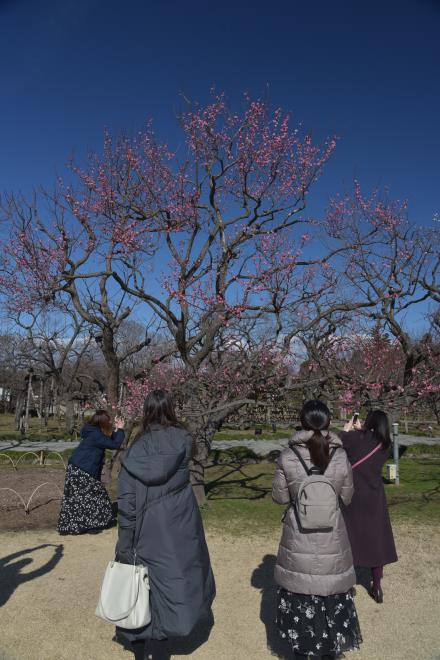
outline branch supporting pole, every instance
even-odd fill
[[[396,471],[395,484],[398,485],[400,484],[399,465],[399,443],[398,438],[399,434],[398,423],[392,423],[393,447],[393,455]]]
[[[28,382],[27,389],[26,404],[25,413],[24,428],[26,435],[29,430],[29,421],[30,403],[32,391],[32,375],[33,371],[31,368],[28,373]]]

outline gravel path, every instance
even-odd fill
[[[0,660],[112,660],[133,658],[132,654],[112,642],[113,629],[93,615],[102,572],[114,548],[115,531],[108,530],[99,535],[60,537],[52,530],[0,533]],[[440,567],[438,561],[440,531],[434,527],[399,525],[395,529],[400,561],[386,569],[384,584],[385,602],[381,607],[372,601],[360,585],[357,589],[356,601],[364,640],[361,652],[346,657],[361,660],[440,660],[439,620]],[[214,610],[215,623],[207,640],[208,631],[187,643],[175,643],[171,658],[191,657],[201,660],[261,660],[273,657],[267,646],[266,626],[273,640],[274,590],[271,577],[278,539],[269,537],[233,538],[216,532],[207,534],[218,587]]]

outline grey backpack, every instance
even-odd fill
[[[315,466],[308,468],[299,451],[295,447],[290,446],[305,470],[307,475],[301,483],[295,500],[293,504],[293,509],[300,533],[327,533],[333,531],[339,506],[338,496],[332,482]],[[338,448],[334,447],[331,451],[329,457],[329,464]]]

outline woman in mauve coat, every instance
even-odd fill
[[[343,507],[343,513],[350,541],[355,566],[370,568],[372,581],[369,594],[378,603],[383,603],[383,594],[381,586],[381,579],[383,575],[383,566],[398,561],[382,478],[382,468],[389,456],[391,442],[388,418],[384,412],[376,409],[368,414],[363,426],[357,421],[354,426],[352,421],[345,426],[341,438],[351,464],[360,461],[371,453],[369,457],[353,469],[353,475],[355,492],[350,504]]]
[[[343,518],[338,505],[338,497],[348,505],[353,494],[352,471],[340,439],[328,430],[330,422],[330,411],[322,401],[315,400],[305,403],[300,415],[303,430],[295,434],[278,458],[272,493],[273,500],[280,504],[292,504],[297,496],[301,484],[312,467],[317,474],[324,474],[332,486],[327,486],[334,508],[330,531],[306,531],[301,528],[296,518],[293,506],[289,506],[284,516],[282,533],[275,570],[275,580],[278,585],[277,627],[282,640],[287,643],[286,652],[293,658],[315,656],[323,658],[337,658],[345,651],[359,648],[362,639],[354,602],[353,588],[356,579],[349,542]]]
[[[212,602],[215,595],[215,585],[200,512],[190,483],[189,462],[192,455],[193,439],[177,419],[170,394],[163,390],[155,390],[146,397],[141,433],[124,455],[118,483],[118,508],[119,524],[116,557],[124,563],[132,563],[136,552],[136,561],[148,567],[152,618],[150,624],[139,630],[117,629],[117,640],[129,642],[148,642],[150,657],[163,657],[166,652],[164,642],[167,638],[188,636],[201,619],[210,615]]]

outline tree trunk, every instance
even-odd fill
[[[72,436],[74,431],[75,421],[74,402],[71,398],[69,394],[67,394],[65,405],[65,423],[66,433],[70,436]]]
[[[194,455],[191,463],[190,470],[191,481],[196,499],[199,506],[203,506],[206,502],[205,479],[205,469],[208,463],[209,451],[209,445],[205,439],[200,439],[196,442]]]
[[[112,457],[106,462],[110,475],[111,480],[115,480],[118,476],[121,468],[121,462],[123,451],[129,446],[132,434],[134,428],[134,424],[131,419],[126,425],[124,430],[125,432],[125,438],[123,443],[121,447],[113,453]]]
[[[189,431],[194,439],[193,457],[190,467],[190,473],[191,481],[198,505],[202,506],[206,504],[205,475],[205,470],[209,462],[209,456],[216,427],[215,425],[209,422],[204,426],[200,428],[200,423],[203,418],[200,414],[200,416],[195,416],[190,420],[187,421]]]
[[[30,402],[32,390],[32,375],[33,374],[29,373],[28,378],[28,382],[26,400],[25,416],[24,423],[24,428],[25,434],[27,434],[29,429],[29,420]]]
[[[25,398],[24,392],[19,392],[17,396],[15,410],[15,426],[16,430],[20,430],[22,414],[23,414]]]
[[[107,396],[110,408],[112,409],[116,409],[118,401],[119,379],[119,366],[111,365],[107,364],[108,368],[107,389]]]
[[[203,400],[199,400],[196,396],[191,397],[192,393],[187,396],[186,403],[186,421],[188,429],[194,439],[195,444],[192,462],[190,468],[191,481],[198,505],[203,506],[207,502],[206,493],[205,470],[209,463],[209,456],[211,449],[214,436],[221,424],[233,413],[243,407],[244,403],[238,403],[235,405],[231,402],[230,407],[224,409],[222,413],[217,412],[213,417],[209,418],[206,414],[207,405]]]
[[[58,424],[60,423],[61,416],[60,399],[60,392],[57,386],[54,392],[54,404],[53,402],[54,409],[54,414]]]
[[[109,407],[113,409],[117,409],[119,394],[120,368],[119,360],[115,348],[115,343],[113,330],[110,328],[106,328],[103,330],[102,351],[106,364],[108,372],[107,375],[107,384],[106,391]]]
[[[42,379],[40,379],[40,383],[39,402],[39,409],[40,425],[40,429],[42,430],[44,426],[44,415],[43,417],[44,409],[43,401],[44,397],[44,384]]]

